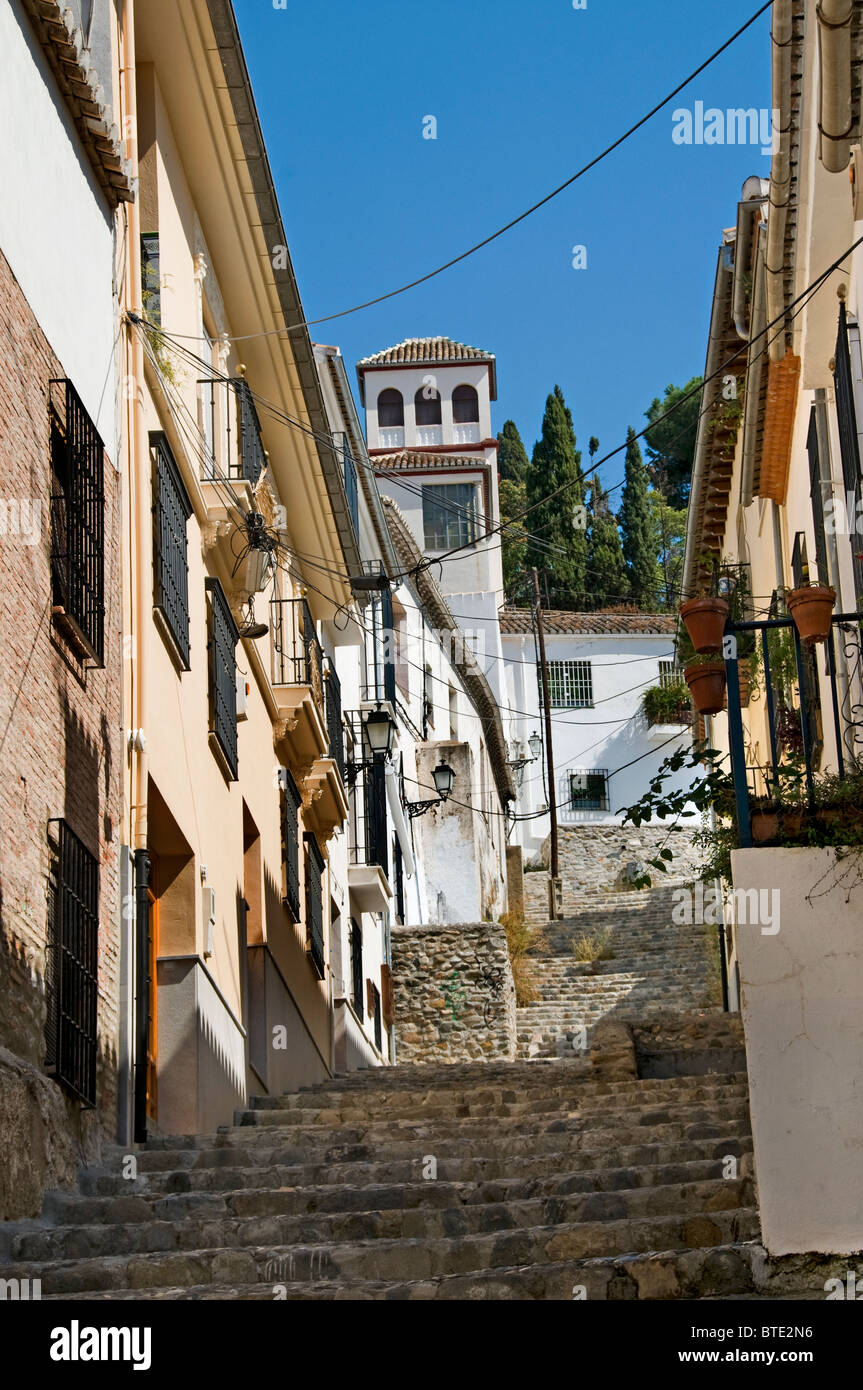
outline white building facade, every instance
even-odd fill
[[[676,621],[672,616],[631,613],[577,613],[548,611],[542,614],[548,667],[557,817],[559,826],[621,824],[620,810],[638,801],[666,756],[692,740],[691,713],[688,702],[669,714],[645,710],[645,693],[680,682],[675,670],[674,637]],[[529,740],[537,732],[544,742],[541,755],[516,772],[518,796],[515,835],[527,858],[536,855],[550,831],[549,815],[536,813],[549,803],[545,747],[545,726],[533,616],[530,610],[503,610],[500,621],[509,699],[504,715],[512,762],[532,757]],[[679,786],[689,786],[692,774],[680,773]]]

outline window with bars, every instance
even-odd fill
[[[89,1107],[96,1102],[99,862],[62,818],[48,823],[52,860],[49,884],[50,930],[46,967],[46,1070]]]
[[[395,914],[397,923],[404,925],[405,919],[404,871],[402,848],[398,835],[394,835],[392,839],[394,874],[395,880],[394,884],[395,896]]]
[[[592,670],[590,661],[565,660],[547,662],[550,708],[593,708]],[[543,708],[541,667],[537,666],[537,673],[540,708]]]
[[[570,775],[570,793],[572,809],[579,810],[608,811],[609,807],[608,786],[608,772],[604,769],[574,771]]]
[[[301,913],[300,902],[300,864],[299,815],[302,799],[293,777],[288,769],[282,768],[280,772],[281,794],[281,829],[283,876],[283,898],[295,922],[299,922]]]
[[[153,451],[153,485],[154,603],[176,647],[184,670],[190,667],[190,620],[189,615],[187,523],[193,510],[166,438],[163,434],[151,434],[150,440]]]
[[[324,861],[315,836],[310,832],[305,832],[304,837],[306,853],[305,875],[306,879],[306,917],[307,949],[319,977],[323,979],[325,974],[323,914],[323,883]]]
[[[233,780],[238,776],[237,716],[236,664],[235,651],[239,636],[226,596],[218,580],[207,577],[205,584],[209,599],[209,669],[211,734],[221,753]]]
[[[838,428],[846,501],[853,509],[853,517],[849,515],[849,523],[857,516],[863,491],[863,483],[854,395],[854,386],[846,311],[844,301],[840,306],[840,310],[835,359],[834,382]],[[856,535],[852,531],[850,538],[855,594],[858,605],[863,601],[863,554]],[[818,579],[827,583],[826,573]]]
[[[159,237],[159,233],[143,233],[140,238],[141,258],[142,304],[144,315],[148,322],[157,326],[161,326],[161,287]]]
[[[478,528],[476,488],[474,484],[448,484],[436,485],[426,484],[422,491],[424,535],[425,549],[430,551],[450,549],[457,546],[474,544],[478,537]]]
[[[104,660],[105,585],[104,580],[104,444],[69,379],[51,381],[51,562],[53,619],[78,647],[102,667]]]
[[[364,1008],[362,995],[363,973],[363,953],[362,930],[359,924],[355,919],[351,919],[350,928],[351,984],[351,1004],[358,1018],[362,1023],[364,1016]]]

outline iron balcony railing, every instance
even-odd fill
[[[815,774],[821,770],[823,749],[829,746],[828,731],[832,731],[833,770],[842,778],[847,768],[859,766],[863,756],[863,612],[839,613],[832,616],[830,635],[824,646],[828,695],[825,709],[815,652],[801,642],[794,619],[778,612],[774,601],[770,618],[726,624],[725,639],[729,743],[739,844],[743,848],[752,846],[752,799],[756,796],[780,801],[789,788],[791,778],[797,774],[802,795],[809,810],[815,807]],[[760,662],[767,717],[770,762],[758,768],[747,766],[741,702],[741,668],[750,662],[753,640],[760,648]]]
[[[251,389],[243,377],[229,379],[207,378],[198,380],[199,415],[205,455],[201,476],[206,480],[227,478],[233,481],[247,481],[255,488],[267,461],[261,435],[261,428]]]
[[[396,699],[396,655],[398,640],[394,627],[392,596],[390,590],[385,590],[369,607],[366,625],[370,640],[366,645],[367,651],[365,677],[362,694],[364,700],[380,702],[385,700],[395,707]]]
[[[273,637],[273,684],[278,685],[307,685],[311,687],[320,711],[324,711],[323,677],[324,669],[323,651],[317,635],[315,622],[305,598],[289,599],[271,599],[271,629]]]
[[[327,728],[328,732],[330,757],[335,761],[344,783],[346,777],[345,741],[342,716],[341,687],[333,662],[328,660],[324,684]]]
[[[324,860],[314,835],[305,831],[304,838],[306,849],[306,914],[307,948],[319,977],[325,978],[325,961],[323,915],[323,886]]]
[[[355,864],[377,865],[387,877],[389,870],[388,845],[388,828],[385,763],[382,758],[374,756],[365,744],[362,726],[362,714],[352,711],[347,717],[349,744],[348,777],[350,792],[350,861]]]
[[[46,1066],[51,1074],[89,1107],[96,1102],[99,868],[98,859],[90,852],[63,819],[49,822],[49,834],[53,854],[50,887],[52,918],[46,969],[47,981]]]

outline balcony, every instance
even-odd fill
[[[475,445],[481,443],[480,427],[478,423],[455,423],[453,430],[453,442],[458,445]]]
[[[197,382],[199,424],[204,443],[201,481],[213,521],[230,520],[232,499],[225,485],[229,481],[234,492],[246,493],[246,500],[250,507],[254,490],[267,463],[258,416],[251,390],[244,376],[230,379],[202,379]]]
[[[435,425],[433,426],[417,426],[416,433],[417,448],[426,448],[439,446],[443,444],[443,430],[441,425]]]
[[[403,449],[405,444],[405,432],[404,427],[384,427],[379,429],[379,447],[385,449]]]
[[[272,656],[272,686],[279,713],[280,726],[276,736],[277,749],[300,783],[304,782],[317,760],[327,758],[330,748],[324,689],[324,659],[313,618],[306,599],[272,599],[270,607],[270,625],[273,639]]]
[[[389,881],[388,824],[385,763],[381,760],[373,760],[371,752],[364,744],[361,712],[352,712],[348,717],[348,777],[350,788],[350,837],[348,882],[352,903],[358,912],[380,912],[388,908],[392,899],[392,891]]]
[[[344,432],[336,436],[336,446],[341,460],[344,485],[352,524],[355,536],[359,539],[359,500],[357,467],[350,452],[348,437]]]
[[[334,667],[328,658],[324,658],[326,665],[324,673],[324,697],[328,747],[326,756],[315,760],[306,778],[306,790],[308,805],[306,820],[315,830],[319,839],[329,839],[336,827],[344,825],[349,815],[349,804],[345,789],[346,774],[345,751],[345,739],[342,717],[340,684]]]

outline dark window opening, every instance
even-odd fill
[[[210,598],[209,671],[211,732],[224,758],[233,780],[238,776],[237,705],[235,650],[240,637],[226,597],[218,580],[209,578],[204,581]]]
[[[609,811],[608,788],[608,775],[606,770],[598,769],[591,771],[577,772],[570,774],[570,792],[572,809],[579,810]]]
[[[373,1020],[375,1045],[379,1053],[382,1049],[382,1028],[381,997],[380,992],[371,980],[367,980],[367,1003],[369,1015]]]
[[[49,823],[52,859],[49,887],[50,929],[46,967],[46,1069],[87,1106],[96,1104],[99,867],[97,858],[89,852],[63,819]]]
[[[159,238],[159,233],[146,233],[141,235],[141,259],[142,305],[144,318],[153,325],[161,326],[161,292]]]
[[[323,913],[323,890],[322,881],[324,869],[324,860],[314,835],[307,831],[304,835],[306,851],[306,917],[307,949],[319,977],[323,979],[325,975]]]
[[[358,1018],[362,1023],[364,1017],[364,1008],[362,994],[363,972],[363,952],[362,929],[355,919],[351,919],[350,928],[351,984],[351,1004]]]
[[[51,543],[52,617],[73,643],[102,667],[104,661],[104,627],[105,605],[104,572],[104,445],[70,380],[52,381],[51,386],[61,388],[51,396]]]
[[[193,510],[166,438],[160,434],[151,436],[151,444],[154,450],[153,489],[154,605],[160,614],[176,646],[184,669],[188,670],[190,662],[190,619],[189,615],[187,522]]]
[[[398,428],[404,426],[404,405],[403,398],[400,392],[392,387],[380,393],[377,400],[378,418],[378,424],[380,428]]]
[[[445,550],[475,543],[478,535],[476,488],[473,484],[452,484],[434,485],[423,485],[422,494],[425,550],[433,551]]]
[[[415,416],[417,426],[433,426],[440,425],[442,421],[441,399],[438,391],[430,386],[424,386],[415,393]]]
[[[281,830],[283,871],[284,875],[283,888],[284,900],[295,922],[299,922],[301,913],[300,905],[299,816],[302,799],[293,777],[288,769],[282,769],[280,775],[282,785],[281,808]]]
[[[479,423],[479,404],[477,391],[470,385],[460,385],[454,389],[452,397],[454,423]]]

